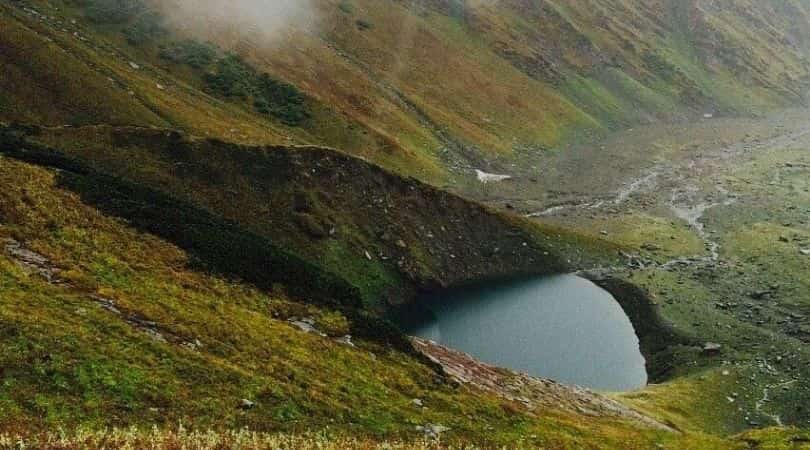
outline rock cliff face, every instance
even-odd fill
[[[547,408],[563,405],[571,412],[597,417],[614,417],[637,422],[642,426],[672,432],[672,428],[649,418],[617,402],[583,388],[563,385],[551,380],[538,378],[485,364],[462,352],[448,348],[431,341],[419,338],[411,338],[416,349],[442,368],[456,382],[494,393],[508,401],[523,405],[532,413],[540,413]]]

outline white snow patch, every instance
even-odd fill
[[[493,174],[482,171],[478,169],[474,169],[478,180],[483,183],[496,182],[504,181],[512,178],[512,175]]]

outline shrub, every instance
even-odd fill
[[[196,69],[203,69],[209,67],[216,57],[216,51],[212,46],[192,40],[188,40],[171,45],[161,50],[160,57],[178,64],[185,64]]]
[[[174,63],[185,64],[197,70],[211,69],[203,77],[209,91],[225,98],[252,101],[253,106],[259,113],[271,116],[289,126],[299,126],[311,117],[305,96],[294,86],[273,78],[267,74],[260,74],[235,54],[229,54],[217,60],[217,50],[210,45],[191,40],[186,40],[161,49],[158,56]],[[97,23],[114,24],[126,24],[123,33],[130,44],[137,45],[150,41],[166,33],[160,15],[151,11],[139,0],[76,0],[89,19]],[[341,9],[352,8],[350,3],[342,2]],[[365,27],[370,27],[369,23],[360,21]]]
[[[253,92],[256,76],[255,72],[248,66],[243,61],[238,55],[230,54],[216,62],[216,66],[213,72],[207,74],[205,79],[209,89],[216,93],[229,98],[235,97],[245,99]]]
[[[260,112],[272,115],[287,125],[292,126],[297,126],[309,119],[310,114],[307,108],[305,96],[295,87],[287,83],[274,79],[265,73],[259,77],[257,85],[258,91],[256,100],[261,105],[256,108]],[[266,112],[259,108],[260,106],[265,108]]]
[[[216,62],[214,71],[206,75],[206,81],[211,91],[228,98],[252,99],[254,108],[260,113],[272,116],[289,126],[299,126],[310,118],[306,98],[296,87],[276,79],[265,73],[259,74],[239,57],[231,54]]]
[[[347,1],[342,1],[338,6],[339,10],[346,14],[350,14],[349,15],[353,14],[355,10],[354,5]]]
[[[367,30],[373,28],[373,24],[367,20],[363,19],[358,19],[356,22],[357,27],[362,31]]]
[[[666,81],[671,81],[675,79],[679,70],[677,67],[661,56],[652,52],[646,52],[642,57],[645,67],[653,73],[659,76]]]

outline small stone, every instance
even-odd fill
[[[763,299],[771,294],[771,290],[759,290],[750,293],[749,296],[754,299],[759,300]]]
[[[243,409],[251,409],[255,407],[255,402],[252,401],[247,399],[242,399],[240,403],[240,407]]]
[[[352,336],[350,335],[346,335],[335,339],[335,343],[336,342],[340,344],[346,345],[350,347],[355,347],[355,345],[352,341]]]
[[[291,320],[290,323],[302,331],[306,333],[310,333],[318,335],[322,337],[326,335],[320,331],[314,326],[315,322],[313,318],[305,318],[300,320]]]
[[[451,429],[439,424],[428,424],[424,426],[417,426],[415,430],[423,432],[426,437],[436,439],[443,433]]]

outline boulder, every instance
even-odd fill
[[[703,345],[702,353],[707,356],[716,356],[720,354],[722,349],[722,345],[717,343],[708,342]]]
[[[750,297],[757,300],[761,300],[767,297],[771,294],[771,290],[757,290],[759,291],[754,291],[750,293],[749,294]]]
[[[438,439],[441,434],[451,429],[439,424],[427,424],[423,426],[417,426],[415,430],[423,432],[426,437],[434,439]]]

